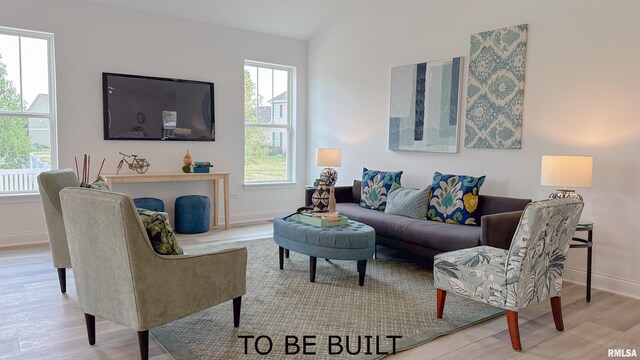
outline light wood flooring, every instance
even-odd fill
[[[533,305],[520,313],[520,329],[523,347],[522,354],[512,351],[506,324],[506,318],[502,316],[437,339],[432,342],[387,358],[392,360],[431,359],[607,359],[607,349],[619,348],[640,350],[640,300],[594,290],[591,303],[585,302],[585,287],[566,283],[562,298],[565,332],[556,331],[548,302]],[[88,346],[83,314],[77,303],[72,274],[68,271],[67,294],[60,295],[56,272],[52,267],[48,248],[43,246],[0,250],[0,359],[138,359],[137,332],[96,318],[97,341],[95,346]],[[185,250],[204,244],[270,237],[272,232],[271,223],[264,223],[232,228],[226,231],[215,230],[199,235],[180,235],[179,239]],[[172,359],[152,336],[150,342],[150,357],[154,360]]]

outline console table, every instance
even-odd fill
[[[224,191],[224,226],[225,230],[229,228],[229,172],[213,172],[209,173],[163,173],[141,174],[104,175],[102,175],[110,189],[113,184],[122,183],[142,183],[165,182],[200,181],[213,181],[213,192],[214,196],[213,203],[213,220],[214,226],[218,226],[219,180],[223,180]]]
[[[587,232],[587,239],[585,239],[573,236],[571,241],[570,248],[587,248],[587,270],[586,293],[586,301],[590,303],[591,297],[591,288],[592,266],[592,259],[593,237],[593,223],[590,222],[586,223],[578,224],[575,232]]]

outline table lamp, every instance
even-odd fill
[[[316,148],[316,165],[325,167],[322,171],[320,175],[320,180],[324,181],[328,187],[334,186],[337,180],[338,176],[337,171],[332,167],[340,167],[342,160],[342,150],[335,148]]]
[[[586,188],[591,187],[592,181],[592,167],[593,159],[589,156],[542,156],[541,169],[541,177],[540,184],[544,186],[557,186],[562,188],[549,195],[549,198],[571,198],[583,200],[582,196],[573,190],[573,188]]]

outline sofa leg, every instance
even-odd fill
[[[357,261],[357,268],[359,275],[359,286],[363,286],[364,285],[366,269],[367,261],[365,258],[365,260],[361,260]]]
[[[553,317],[554,318],[555,326],[558,331],[563,331],[564,327],[561,308],[561,297],[557,296],[558,297],[551,297],[550,299]]]
[[[242,297],[240,296],[233,299],[233,311],[234,323],[234,327],[238,329],[240,321],[241,305],[241,301]]]
[[[446,297],[446,291],[441,289],[437,289],[437,317],[438,319],[442,319]]]
[[[279,269],[281,270],[283,269],[284,259],[284,249],[283,247],[279,247]]]
[[[289,258],[290,256],[290,251],[289,249],[285,249],[285,258]]]
[[[518,312],[509,310],[506,310],[506,314],[509,332],[512,344],[512,347],[514,350],[519,352],[522,351],[522,347],[520,339],[518,319]]]
[[[64,268],[57,268],[58,277],[60,286],[60,290],[62,294],[66,293],[66,269]]]
[[[317,257],[310,256],[310,282],[315,282],[316,272]]]
[[[90,345],[94,345],[95,343],[95,316],[90,314],[85,313],[85,321],[87,330],[88,340]]]
[[[142,360],[148,360],[149,346],[149,332],[150,331],[147,330],[143,331],[138,331],[138,339],[140,352],[140,356]]]

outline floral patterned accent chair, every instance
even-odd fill
[[[437,289],[437,318],[442,318],[446,295],[450,292],[506,310],[507,321],[513,350],[522,351],[518,322],[518,311],[530,305],[550,298],[551,306],[556,329],[560,331],[564,330],[561,308],[562,280],[566,255],[581,214],[583,207],[582,201],[571,199],[550,199],[529,203],[523,213],[509,250],[486,246],[482,246],[439,254],[434,257],[434,284]]]

